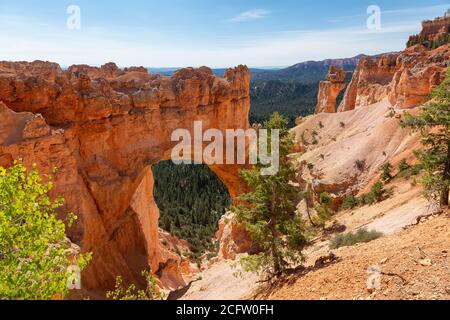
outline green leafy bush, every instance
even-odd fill
[[[370,231],[363,229],[359,229],[356,233],[352,233],[340,234],[336,236],[331,240],[330,245],[330,249],[336,249],[341,247],[350,246],[354,245],[358,243],[366,243],[380,238],[383,234],[374,230]]]
[[[326,192],[324,192],[320,194],[320,204],[325,205],[330,205],[332,201],[332,198],[330,194]]]
[[[0,167],[0,299],[29,300],[46,300],[56,298],[63,298],[68,292],[68,284],[74,275],[74,266],[82,270],[87,264],[90,259],[90,255],[78,255],[73,252],[71,244],[65,233],[66,225],[57,218],[55,212],[63,203],[62,197],[52,201],[48,194],[52,187],[52,182],[43,183],[35,167],[29,172],[22,164],[17,164],[11,168],[7,169]],[[73,215],[69,214],[69,225],[77,218]]]
[[[116,279],[115,289],[112,291],[108,291],[106,295],[107,298],[113,300],[119,300],[123,301],[128,300],[164,300],[165,296],[158,287],[156,280],[148,271],[143,271],[142,275],[145,279],[147,283],[146,289],[139,289],[133,284],[127,287],[124,285],[122,277],[118,276]]]
[[[340,208],[342,210],[348,210],[352,209],[356,207],[360,204],[360,202],[358,198],[353,196],[349,196],[345,198],[344,198],[343,202]]]
[[[404,159],[399,163],[398,168],[399,172],[403,172],[411,168],[411,167],[405,159]]]
[[[379,181],[373,185],[370,192],[361,196],[360,202],[364,205],[372,205],[385,199],[385,197],[388,193],[386,189],[384,189],[383,184]]]
[[[380,181],[373,185],[369,193],[363,194],[359,197],[349,196],[344,199],[342,204],[339,210],[349,210],[359,206],[368,205],[372,205],[376,203],[380,202],[384,200],[390,196],[390,191],[384,188],[382,182]]]

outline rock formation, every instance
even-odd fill
[[[447,43],[450,39],[448,36],[450,32],[450,14],[447,13],[445,16],[437,18],[433,20],[427,20],[422,22],[422,31],[418,35],[414,35],[409,38],[408,43],[408,47],[418,44],[424,44],[430,47],[437,44],[441,44],[440,41]]]
[[[331,66],[327,76],[326,81],[321,81],[319,88],[318,99],[316,109],[316,113],[336,113],[336,100],[339,94],[346,86],[344,82],[345,77],[346,73],[342,68]]]
[[[172,147],[177,143],[171,141],[171,133],[179,127],[192,131],[194,120],[203,120],[203,129],[215,128],[220,130],[248,128],[250,72],[243,66],[227,70],[222,78],[215,76],[209,68],[185,69],[179,71],[171,78],[150,74],[143,68],[120,69],[111,63],[98,68],[86,66],[73,66],[64,72],[57,64],[38,61],[30,63],[0,62],[0,165],[9,166],[18,158],[27,166],[36,163],[41,174],[53,175],[54,189],[52,194],[64,195],[66,202],[60,213],[75,212],[80,218],[68,234],[71,241],[81,246],[83,251],[93,252],[93,260],[83,275],[83,286],[88,290],[113,288],[116,276],[121,275],[126,281],[141,282],[140,272],[148,267],[172,288],[184,284],[183,275],[188,267],[184,262],[167,253],[160,244],[158,226],[159,211],[153,199],[153,178],[150,166],[162,160],[169,159]],[[212,166],[213,170],[228,188],[232,196],[237,194],[242,187],[237,178],[238,166]]]
[[[383,55],[376,58],[368,57],[362,58],[359,62],[351,81],[345,93],[344,98],[339,108],[340,111],[346,111],[351,110],[356,106],[360,106],[369,105],[381,101],[388,93],[390,83],[394,75],[397,56],[396,54],[390,54],[386,55]]]
[[[394,107],[402,109],[411,108],[416,106],[423,102],[429,95],[433,87],[441,83],[445,76],[446,70],[450,65],[450,43],[431,51],[425,50],[423,46],[418,45],[407,49],[398,57],[397,62],[396,72],[393,78],[389,95],[389,101]]]
[[[216,236],[220,244],[219,253],[219,258],[234,260],[238,254],[247,253],[251,253],[256,251],[253,243],[248,233],[244,227],[234,221],[234,213],[230,212],[223,216],[219,222],[219,229]]]
[[[379,56],[375,60],[371,58],[365,58],[361,59],[349,85],[345,93],[344,98],[339,108],[341,112],[373,104],[382,101],[385,97],[389,97],[390,103],[395,107],[401,109],[413,108],[425,100],[434,86],[440,83],[444,78],[446,68],[450,65],[449,61],[450,57],[450,45],[445,45],[433,50],[428,50],[420,44],[407,49],[399,54],[388,54]]]

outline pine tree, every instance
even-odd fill
[[[439,200],[441,206],[449,206],[450,168],[450,68],[448,68],[445,80],[437,87],[433,91],[431,95],[431,100],[422,107],[422,111],[418,116],[414,116],[408,113],[401,122],[402,127],[408,127],[420,131],[422,138],[422,142],[423,148],[414,152],[427,172],[422,180],[425,189],[425,193],[430,200]]]
[[[256,165],[251,170],[242,170],[241,175],[252,191],[240,197],[241,204],[234,210],[238,221],[246,227],[252,239],[261,251],[259,254],[241,258],[240,262],[244,270],[255,272],[265,272],[270,278],[281,275],[288,268],[291,263],[299,263],[302,259],[302,250],[307,242],[305,234],[305,226],[300,216],[296,214],[295,202],[299,194],[299,190],[291,183],[295,178],[295,170],[291,160],[288,156],[293,146],[293,139],[287,128],[287,120],[278,114],[274,114],[270,120],[265,123],[265,127],[268,131],[268,136],[271,137],[271,130],[280,129],[280,146],[279,150],[280,166],[277,174],[269,176],[263,176],[260,172],[262,165]]]
[[[387,162],[383,164],[380,169],[382,172],[381,177],[380,177],[383,182],[388,182],[393,178],[392,173],[393,166],[392,165],[390,162]]]

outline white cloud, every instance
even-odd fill
[[[229,20],[229,21],[234,22],[240,22],[257,19],[261,19],[266,17],[271,14],[271,11],[270,11],[263,9],[254,9],[247,11],[243,12]]]

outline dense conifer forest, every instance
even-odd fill
[[[174,235],[189,242],[191,246],[191,251],[196,259],[205,252],[212,252],[216,250],[213,239],[218,227],[218,219],[230,208],[231,200],[227,189],[212,171],[206,165],[176,165],[169,161],[165,161],[153,166],[155,181],[154,196],[160,210],[160,227]]]

